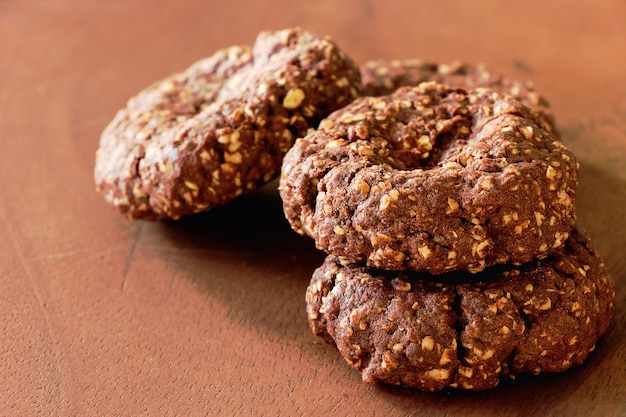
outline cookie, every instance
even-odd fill
[[[391,270],[407,269],[438,274],[453,270],[479,271],[490,265],[527,262],[537,257],[544,257],[563,245],[575,221],[574,197],[576,193],[578,164],[572,152],[542,126],[543,116],[508,96],[487,88],[463,89],[430,82],[414,87],[403,87],[388,96],[359,98],[322,121],[319,128],[296,142],[284,158],[279,188],[285,214],[293,230],[314,238],[318,248],[347,262],[363,262],[369,266]]]
[[[323,265],[315,271],[306,293],[308,319],[313,333],[334,344],[346,361],[360,372],[365,382],[401,385],[432,391],[449,387],[471,390],[483,390],[495,387],[502,377],[549,372],[560,372],[583,362],[608,327],[612,311],[615,292],[604,265],[586,237],[575,229],[563,248],[544,259],[518,266],[499,266],[479,274],[455,273],[444,283],[425,273],[384,271],[355,264],[343,266],[337,257],[328,256]]]
[[[97,188],[113,206],[130,218],[151,220],[176,219],[182,216],[204,211],[225,203],[274,179],[278,174],[283,156],[297,137],[302,136],[330,112],[347,104],[360,94],[361,82],[358,66],[327,37],[318,37],[300,28],[260,33],[253,46],[234,46],[220,50],[183,71],[151,85],[129,100],[126,107],[120,110],[101,135],[99,148],[96,153],[95,176]]]
[[[554,134],[558,135],[555,120],[549,102],[537,92],[532,82],[509,78],[490,70],[480,63],[476,65],[467,63],[455,62],[448,64],[429,62],[416,59],[407,59],[403,60],[375,60],[367,62],[360,67],[363,83],[363,94],[373,96],[389,95],[401,86],[416,86],[423,82],[434,81],[454,87],[470,88],[485,87],[496,89],[501,93],[510,95],[526,106],[544,115],[545,121],[544,129],[552,130]]]

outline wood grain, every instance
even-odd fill
[[[154,415],[225,416],[253,415],[526,416],[626,416],[626,257],[626,80],[626,3],[618,0],[593,3],[578,1],[491,2],[372,0],[295,2],[285,1],[99,1],[0,1],[0,331],[0,416]],[[482,62],[502,73],[531,80],[551,102],[565,141],[579,158],[581,165],[577,203],[579,220],[602,255],[618,287],[612,327],[585,364],[562,374],[519,379],[486,393],[450,392],[430,394],[407,389],[364,385],[332,347],[316,339],[307,328],[303,294],[311,274],[324,258],[309,240],[292,233],[282,215],[275,184],[212,212],[173,223],[129,222],[111,210],[93,188],[93,165],[100,132],[126,100],[144,86],[228,45],[252,42],[259,31],[297,25],[332,37],[356,60],[418,57],[440,61]]]

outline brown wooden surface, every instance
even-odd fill
[[[530,416],[626,416],[626,255],[626,3],[622,1],[481,2],[443,1],[182,1],[0,1],[0,415],[152,415],[251,415]],[[584,365],[563,374],[520,379],[489,392],[422,393],[414,390],[364,385],[333,348],[314,337],[307,327],[303,294],[311,274],[323,258],[310,241],[292,232],[283,218],[275,185],[207,214],[170,224],[127,221],[109,208],[94,189],[92,172],[99,133],[128,98],[146,85],[228,45],[252,42],[259,30],[284,28],[297,25],[332,37],[356,60],[418,57],[446,62],[456,59],[484,63],[503,74],[530,79],[551,102],[564,138],[581,162],[578,204],[579,224],[587,230],[618,286],[615,314],[608,333]]]

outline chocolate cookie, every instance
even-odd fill
[[[328,256],[323,265],[315,271],[306,293],[308,319],[313,332],[335,346],[347,362],[361,372],[364,382],[396,384],[432,391],[450,387],[472,390],[482,390],[496,387],[501,377],[544,372],[560,372],[583,362],[608,327],[614,302],[614,288],[608,277],[603,263],[587,239],[575,229],[563,248],[544,259],[519,266],[499,266],[479,274],[455,273],[445,282],[436,281],[426,273],[385,271],[354,264],[343,266],[336,257]]]
[[[131,99],[104,130],[96,156],[95,177],[97,188],[107,200],[130,218],[154,220],[171,219],[206,210],[231,200],[268,182],[277,176],[283,156],[295,140],[332,111],[347,104],[360,94],[361,82],[358,66],[328,38],[320,38],[300,29],[260,33],[253,47],[235,46],[218,51],[212,56],[196,63],[183,72],[171,76],[150,86]]]
[[[477,272],[490,265],[501,263],[523,263],[546,255],[562,246],[575,220],[574,198],[577,186],[577,162],[571,151],[542,126],[543,116],[510,97],[487,88],[457,89],[431,82],[414,87],[403,87],[388,96],[360,98],[323,120],[317,130],[298,140],[284,159],[279,187],[285,214],[293,229],[314,238],[319,248],[348,262],[364,262],[369,266],[392,270],[425,270],[435,275],[456,269]]]
[[[486,87],[496,89],[502,94],[508,94],[520,101],[524,105],[544,115],[546,123],[541,127],[552,131],[557,134],[556,124],[549,103],[545,98],[538,94],[532,82],[513,79],[491,71],[481,64],[475,65],[458,62],[447,64],[428,62],[417,59],[406,59],[404,60],[377,60],[367,62],[361,66],[361,73],[364,87],[363,94],[373,96],[389,95],[401,86],[416,86],[422,82],[433,81],[455,87],[469,88]]]

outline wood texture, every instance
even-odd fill
[[[619,0],[591,3],[582,1],[503,2],[421,1],[199,1],[0,1],[0,381],[0,416],[148,415],[229,416],[276,415],[503,416],[620,416],[626,414],[626,256],[626,52],[626,3]],[[489,392],[422,393],[414,390],[364,385],[333,348],[314,337],[307,327],[303,295],[312,271],[324,259],[310,241],[293,233],[282,216],[275,184],[215,211],[174,223],[129,222],[111,210],[93,188],[93,163],[100,132],[126,100],[146,85],[228,45],[252,42],[259,30],[284,28],[297,25],[332,37],[356,60],[418,57],[440,61],[482,62],[503,74],[531,80],[551,102],[565,141],[580,159],[580,183],[577,201],[579,223],[590,235],[618,286],[615,312],[610,330],[584,365],[562,374],[520,379]]]

